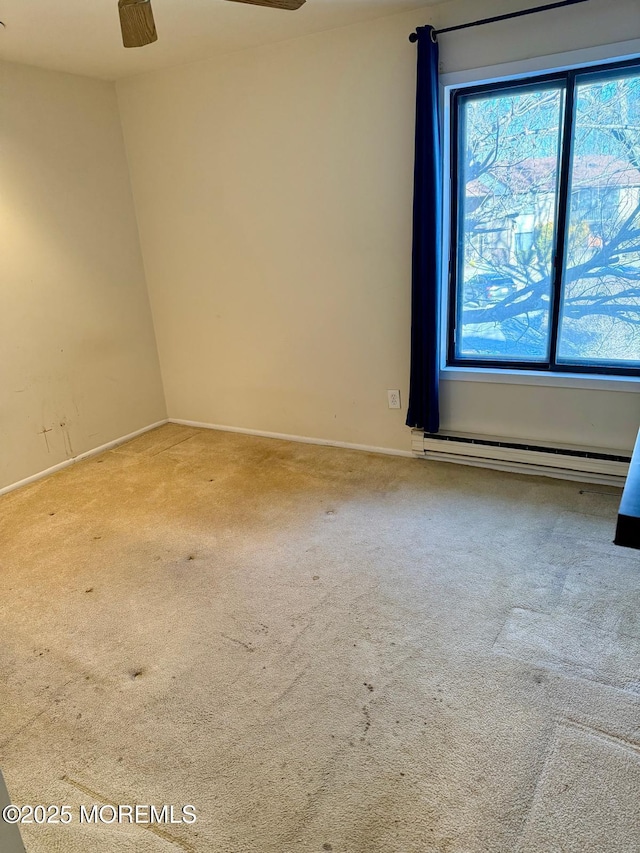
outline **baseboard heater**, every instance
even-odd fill
[[[415,454],[425,458],[481,467],[610,485],[623,487],[629,468],[630,456],[612,454],[573,447],[555,447],[546,445],[519,443],[508,439],[445,434],[426,434],[419,430],[412,430],[412,447]]]

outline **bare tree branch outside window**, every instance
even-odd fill
[[[472,94],[460,102],[458,204],[460,209],[457,260],[458,302],[458,354],[462,357],[546,362],[549,356],[550,325],[554,320],[552,309],[552,283],[559,217],[568,217],[558,332],[557,361],[640,365],[640,70],[604,77],[577,79],[567,211],[558,208],[566,92],[565,81]]]

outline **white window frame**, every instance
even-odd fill
[[[640,393],[640,377],[594,374],[563,373],[505,368],[447,366],[447,334],[448,320],[450,237],[451,164],[451,91],[473,86],[529,77],[537,73],[544,74],[598,65],[608,61],[622,61],[640,58],[640,39],[616,44],[605,45],[552,55],[441,75],[440,80],[442,113],[443,153],[443,237],[442,256],[444,260],[440,288],[440,365],[440,381],[467,381],[504,384],[547,386]]]

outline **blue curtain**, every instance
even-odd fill
[[[442,213],[442,162],[438,74],[439,68],[439,51],[433,27],[420,27],[412,38],[417,44],[418,61],[413,224],[411,364],[410,391],[407,426],[423,429],[428,433],[437,433],[439,429],[439,296],[442,259],[441,229]]]

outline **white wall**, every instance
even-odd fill
[[[164,418],[166,413],[115,92],[112,84],[0,62],[0,233],[2,237],[0,280],[0,488]]]
[[[171,417],[407,449],[409,436],[401,413],[387,409],[386,389],[407,388],[408,350],[414,88],[412,83],[415,49],[408,43],[409,21],[405,17],[345,28],[126,81],[118,87],[169,410]]]
[[[526,2],[465,0],[331,31],[119,82],[118,90],[170,417],[400,449],[410,447],[404,412],[387,410],[386,389],[401,388],[405,405],[409,368],[411,216],[416,48],[406,38],[416,25],[429,22],[442,26],[530,5]],[[610,448],[631,448],[640,419],[639,394],[448,381],[443,386],[443,428]],[[640,35],[637,0],[592,0],[582,6],[441,38],[444,72],[624,40]]]

